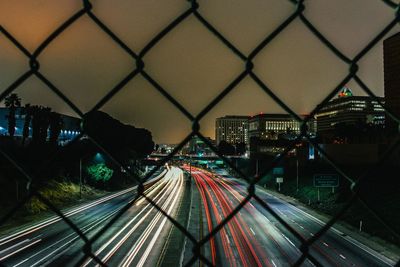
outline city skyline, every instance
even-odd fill
[[[244,64],[192,16],[168,34],[144,58],[145,70],[188,110],[195,116],[244,69]],[[41,64],[41,72],[85,112],[92,108],[96,102],[121,80],[135,67],[130,57],[96,26],[87,16],[83,16],[49,45],[38,59]],[[254,59],[254,72],[286,103],[297,113],[307,114],[342,80],[349,68],[337,58],[297,19],[287,28]],[[393,19],[393,11],[378,1],[373,0],[363,1],[359,0],[350,2],[307,1],[305,14],[329,40],[349,57],[354,56]],[[139,76],[134,79],[101,109],[123,122],[149,129],[157,143],[178,143],[191,131],[191,122],[149,84]],[[199,11],[219,31],[245,54],[249,54],[258,43],[289,16],[296,8],[288,1],[250,1],[245,4],[225,1],[212,2],[201,2]],[[151,38],[176,17],[189,7],[185,1],[116,2],[112,5],[100,0],[93,8],[93,12],[136,52],[140,51]],[[80,2],[60,1],[56,4],[48,1],[26,1],[0,3],[0,24],[31,52],[66,19],[82,7]],[[201,133],[214,138],[214,119],[227,114],[250,115],[261,113],[285,113],[248,76],[208,114],[201,120]],[[4,91],[17,78],[28,69],[28,60],[3,35],[0,39],[0,75],[0,90]],[[50,106],[56,111],[70,115],[76,115],[35,77],[31,77],[14,91],[26,102]],[[383,96],[383,55],[382,41],[359,63],[359,75],[377,96]],[[356,95],[364,95],[352,80],[348,85]],[[384,37],[385,39],[399,31],[398,25]],[[253,25],[265,25],[260,28]],[[227,4],[230,8],[225,10]]]

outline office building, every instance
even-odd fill
[[[249,138],[257,138],[263,140],[291,139],[292,139],[299,135],[301,131],[301,123],[294,119],[291,115],[287,114],[265,114],[261,113],[251,117],[249,120]],[[316,130],[315,121],[311,120],[308,124],[309,134],[315,134]],[[305,116],[301,116],[302,120]]]
[[[225,116],[216,119],[215,129],[216,145],[217,145],[223,140],[231,144],[242,143],[249,144],[248,129],[248,124],[249,116]]]
[[[387,39],[383,42],[384,62],[384,82],[385,106],[399,118],[400,118],[400,32]],[[393,133],[398,132],[398,126],[396,122],[387,115],[386,122],[386,128],[389,132]]]
[[[338,98],[336,98],[328,102],[315,116],[317,124],[317,129],[318,133],[322,133],[332,131],[336,128],[339,123],[345,125],[370,124],[384,127],[385,121],[385,112],[382,106],[374,99],[368,96],[354,96],[349,88],[344,88],[339,94]],[[379,101],[384,102],[384,98],[378,97]]]

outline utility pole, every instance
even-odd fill
[[[192,155],[190,154],[189,166],[190,172],[190,176],[192,179]]]
[[[79,174],[80,178],[79,176],[80,182],[80,198],[82,198],[82,158],[80,158],[79,165],[79,166],[80,171],[79,169],[80,176]]]
[[[298,159],[296,154],[296,189],[297,193],[299,189],[299,164]]]
[[[256,160],[256,177],[258,177],[259,171],[259,163],[257,158]]]

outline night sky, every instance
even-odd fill
[[[144,57],[146,71],[187,109],[195,115],[245,69],[243,62],[237,57],[195,19],[192,15],[168,35]],[[40,56],[41,72],[72,100],[85,113],[105,94],[135,67],[135,62],[85,15],[76,22],[55,40]],[[347,74],[349,68],[313,36],[298,18],[256,57],[254,70],[264,82],[296,112],[306,114],[328,94]],[[354,56],[394,18],[394,10],[378,0],[307,0],[304,15],[333,43],[350,58]],[[199,1],[199,12],[215,26],[221,33],[244,53],[248,54],[266,36],[296,10],[288,0],[225,0]],[[149,129],[157,143],[177,143],[190,132],[191,122],[140,76],[138,76],[101,109],[124,122]],[[165,26],[190,6],[185,0],[112,0],[95,0],[93,12],[137,53]],[[0,24],[31,52],[58,26],[81,7],[81,1],[63,0],[20,0],[16,1],[0,0]],[[245,78],[237,88],[201,121],[201,131],[207,136],[214,138],[214,118],[225,115],[252,115],[258,113],[278,113],[283,111],[249,78]],[[0,91],[5,90],[15,79],[28,70],[28,59],[0,34]],[[22,97],[22,102],[49,106],[59,112],[74,115],[73,111],[36,78],[32,77],[15,91]],[[379,96],[383,96],[383,78],[382,43],[378,44],[359,64],[360,68],[359,74],[368,86]],[[353,81],[347,84],[357,96],[363,94]],[[386,36],[388,37],[399,31],[399,25]]]

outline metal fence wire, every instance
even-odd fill
[[[400,234],[388,224],[378,216],[379,212],[368,206],[359,194],[359,186],[363,180],[375,172],[399,145],[400,138],[398,134],[393,142],[377,163],[357,179],[348,174],[310,137],[307,127],[307,122],[312,119],[314,115],[352,79],[362,88],[365,93],[374,99],[385,109],[387,116],[391,117],[398,124],[400,119],[385,107],[358,75],[358,63],[400,20],[400,5],[390,0],[379,0],[393,11],[393,20],[385,27],[353,58],[349,58],[337,48],[310,22],[304,14],[308,4],[303,0],[286,0],[293,4],[293,13],[267,36],[247,56],[243,53],[225,37],[198,11],[200,3],[195,0],[188,0],[188,8],[148,42],[141,51],[135,52],[126,44],[104,23],[92,11],[92,3],[88,0],[83,0],[81,9],[65,21],[56,29],[31,53],[6,29],[0,24],[0,32],[29,59],[29,69],[0,94],[0,101],[2,101],[28,79],[32,76],[36,77],[60,98],[85,121],[85,116],[75,103],[71,100],[44,75],[40,71],[40,63],[37,59],[44,50],[68,28],[77,21],[86,16],[105,33],[136,62],[135,68],[109,91],[90,111],[94,111],[101,108],[130,81],[140,75],[145,79],[183,114],[192,122],[192,132],[163,160],[159,167],[173,158],[193,137],[197,136],[202,140],[229,166],[243,179],[248,182],[248,194],[240,204],[203,239],[198,240],[173,218],[169,215],[144,193],[144,184],[160,167],[155,168],[142,179],[129,170],[96,142],[92,137],[88,137],[93,143],[139,183],[135,200],[125,206],[99,231],[90,239],[67,217],[49,200],[31,186],[28,195],[21,200],[10,212],[0,219],[0,225],[4,224],[11,217],[31,198],[35,196],[59,216],[78,234],[85,244],[82,248],[85,256],[79,261],[82,263],[91,258],[102,266],[107,266],[92,251],[92,244],[110,228],[135,202],[139,197],[143,197],[165,216],[194,244],[193,257],[186,265],[190,266],[198,260],[209,266],[213,264],[201,253],[201,248],[212,238],[252,199],[256,200],[265,209],[301,242],[300,250],[302,255],[293,266],[299,266],[307,259],[317,266],[322,266],[309,252],[309,247],[333,226],[349,209],[356,201],[360,201],[395,236],[399,238]],[[272,209],[269,204],[264,202],[255,192],[255,185],[265,174],[269,173],[288,152],[294,148],[296,142],[289,146],[278,156],[274,159],[265,172],[256,177],[248,177],[241,172],[230,159],[223,156],[214,145],[199,132],[201,119],[216,106],[246,77],[251,78],[263,91],[296,120],[301,123],[301,132],[295,141],[300,141],[305,138],[318,152],[322,154],[332,167],[351,184],[352,197],[334,217],[309,239],[305,239]],[[215,36],[243,62],[243,71],[198,114],[194,115],[187,110],[158,83],[152,78],[151,74],[146,71],[144,58],[150,50],[174,29],[191,16],[196,18],[203,26]],[[312,111],[307,117],[303,119],[279,98],[253,70],[253,59],[287,28],[294,20],[300,20],[325,46],[349,67],[348,73],[342,80]],[[34,173],[28,173],[23,166],[4,151],[0,150],[1,154],[24,176],[30,186],[31,182],[50,164],[61,155],[55,155]],[[74,142],[87,133],[83,131],[72,141]],[[395,265],[400,266],[400,261]]]

